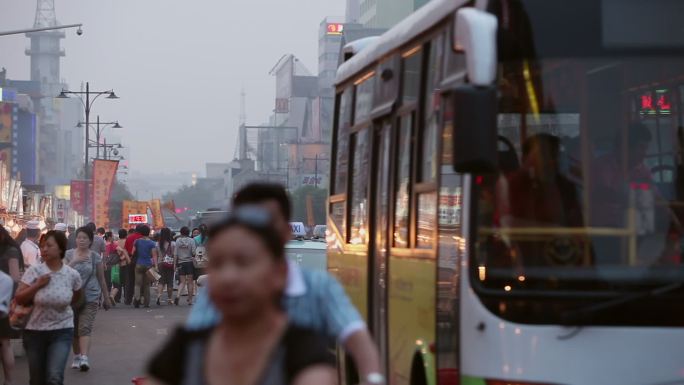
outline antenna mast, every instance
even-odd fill
[[[54,0],[37,0],[36,15],[35,14],[34,28],[53,27],[58,25],[57,23],[55,9]]]

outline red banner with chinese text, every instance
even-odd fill
[[[92,189],[92,182],[88,184],[90,188],[86,189],[86,180],[71,180],[70,196],[71,208],[80,214],[84,214],[85,210],[85,195],[86,191],[90,191],[89,201],[89,205],[92,205],[93,200]]]
[[[118,161],[96,159],[93,163],[93,184],[92,221],[99,227],[103,227],[108,228],[109,224],[109,202],[118,167]]]

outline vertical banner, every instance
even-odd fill
[[[72,209],[80,214],[84,214],[85,208],[86,181],[82,180],[71,180],[70,196],[70,200]]]
[[[98,226],[108,228],[109,224],[109,203],[119,161],[115,161],[96,159],[93,163],[93,188],[92,217],[93,222]]]
[[[155,229],[161,229],[165,227],[165,223],[162,211],[162,207],[160,199],[154,199],[149,202],[150,209],[152,213],[153,217],[153,225]]]

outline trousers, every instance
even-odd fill
[[[23,333],[23,344],[26,351],[29,367],[30,385],[63,385],[65,368],[72,345],[74,334],[73,328],[48,331],[43,331],[25,330]]]

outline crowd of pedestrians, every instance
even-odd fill
[[[187,305],[193,305],[187,323],[176,332],[150,362],[148,384],[203,384],[224,382],[226,378],[229,383],[322,385],[335,383],[334,360],[330,353],[330,342],[336,339],[353,359],[360,374],[370,384],[384,384],[377,349],[363,320],[337,281],[326,272],[305,269],[285,258],[284,246],[292,236],[289,224],[291,212],[289,197],[282,186],[267,184],[251,184],[234,196],[232,215],[211,227],[181,228],[178,235],[165,228],[153,235],[149,226],[141,225],[130,231],[123,229],[114,234],[92,224],[76,229],[60,224],[42,236],[36,223],[29,223],[16,240],[0,225],[0,287],[13,286],[14,302],[0,296],[0,353],[6,385],[13,384],[14,358],[10,340],[21,335],[28,359],[31,385],[63,384],[65,366],[73,349],[72,368],[87,371],[92,367],[88,355],[98,312],[120,304],[148,308],[153,300],[150,288],[156,285],[156,306],[180,305],[181,295],[187,295]],[[208,284],[198,291],[197,280],[201,277]]]

